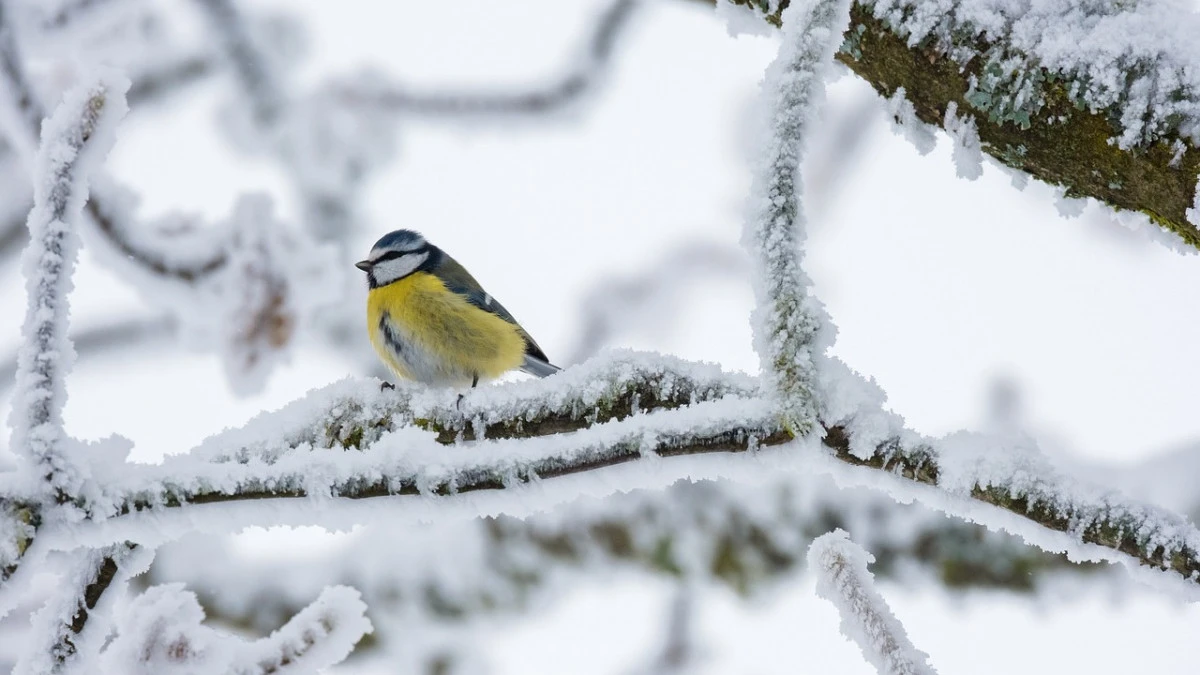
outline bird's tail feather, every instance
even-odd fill
[[[559,372],[560,368],[531,355],[525,354],[524,361],[520,368],[522,371],[538,377],[543,378],[553,374]]]

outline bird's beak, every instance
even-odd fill
[[[355,263],[355,267],[365,272],[370,270],[373,264],[368,260],[364,260],[359,262]]]

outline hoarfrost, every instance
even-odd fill
[[[804,149],[805,136],[824,97],[824,78],[849,22],[849,0],[810,0],[791,3],[783,14],[783,35],[779,53],[765,75],[762,91],[766,121],[762,154],[755,165],[748,217],[742,240],[756,262],[755,286],[757,302],[753,324],[756,350],[760,356],[765,388],[777,397],[784,423],[792,433],[807,433],[816,422],[815,362],[833,341],[833,328],[821,304],[810,291],[811,283],[801,266],[805,221],[801,196],[800,164]]]
[[[716,16],[725,23],[727,34],[731,37],[737,37],[741,35],[768,36],[775,34],[773,30],[753,3],[739,4],[735,3],[731,0],[719,0],[716,4]]]
[[[374,630],[365,615],[366,607],[356,590],[342,586],[327,587],[315,601],[267,638],[249,642],[202,625],[206,615],[194,594],[183,589],[183,584],[168,584],[150,588],[118,613],[118,636],[104,653],[103,662],[108,672],[142,675],[203,675],[207,673],[228,672],[243,675],[274,673],[312,673],[342,662],[361,638]]]
[[[42,142],[35,161],[34,204],[27,221],[32,241],[22,256],[28,302],[22,334],[24,342],[19,352],[11,425],[11,448],[31,460],[28,467],[40,472],[58,494],[77,495],[86,477],[63,451],[64,435],[62,416],[66,395],[64,380],[74,362],[74,351],[67,334],[69,307],[67,299],[79,247],[77,228],[88,193],[88,178],[111,147],[115,138],[114,127],[127,110],[123,93],[130,87],[127,78],[103,73],[95,81],[68,91],[53,115],[42,126]]]
[[[956,168],[956,172],[959,177],[974,180],[982,176],[982,152],[980,140],[974,119],[968,116],[960,117],[957,113],[957,104],[951,101],[947,107],[944,119],[944,125],[953,142],[953,157]]]
[[[885,99],[885,106],[890,118],[893,131],[908,140],[922,156],[931,152],[936,146],[936,137],[934,129],[920,120],[917,116],[914,107],[907,97],[905,87],[898,87],[890,98]]]
[[[874,0],[870,3],[873,14],[889,23],[912,46],[931,43],[962,65],[976,59],[984,60],[984,77],[993,78],[984,96],[974,97],[976,106],[1023,124],[1044,105],[1038,94],[1039,83],[1056,78],[1071,82],[1070,95],[1076,103],[1093,111],[1113,107],[1121,128],[1116,140],[1122,149],[1145,145],[1173,133],[1200,144],[1200,93],[1200,44],[1194,38],[1200,31],[1200,16],[1175,0],[1143,0],[1139,2],[1066,2],[1043,0],[1016,3],[1003,0],[974,0],[967,2],[947,2],[940,0]],[[1004,46],[980,52],[976,43]]]
[[[1088,199],[1084,198],[1069,197],[1064,193],[1058,195],[1055,201],[1055,206],[1061,217],[1068,218],[1075,218],[1081,216],[1086,209],[1088,203]]]
[[[904,629],[874,585],[874,578],[868,568],[875,558],[851,540],[845,531],[838,529],[815,539],[808,550],[808,565],[817,578],[817,594],[835,604],[841,617],[841,632],[855,642],[867,659],[881,675],[934,675],[936,671],[928,664],[928,656],[914,647]]]
[[[178,313],[182,333],[194,344],[208,342],[221,355],[227,377],[235,393],[248,394],[261,390],[274,365],[286,356],[295,331],[321,310],[339,301],[343,284],[333,247],[316,244],[274,218],[271,199],[265,195],[244,195],[236,204],[227,226],[226,264],[201,290],[205,310],[192,306]]]

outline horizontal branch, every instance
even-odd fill
[[[986,13],[994,24],[980,25],[965,2],[948,10],[923,0],[861,0],[852,6],[851,26],[837,58],[888,99],[902,90],[921,122],[939,127],[946,124],[948,106],[974,121],[983,151],[1000,163],[1063,189],[1067,197],[1092,197],[1115,208],[1141,213],[1200,248],[1200,232],[1186,214],[1194,203],[1200,171],[1200,82],[1196,82],[1197,50],[1184,46],[1200,29],[1198,15],[1173,10],[1155,13],[1155,2],[1107,5],[1067,4],[1060,9],[1070,15],[1041,17],[1045,26],[1022,32],[1013,26],[1039,18],[1020,14]],[[1045,39],[1047,53],[1055,48],[1054,36],[1073,41],[1076,51],[1049,63],[1035,52],[1039,43],[1029,43],[1031,34]],[[1147,48],[1132,43],[1157,23],[1162,43]],[[780,0],[764,19],[777,26],[789,0]],[[756,8],[758,0],[718,0]],[[1124,22],[1142,22],[1139,30],[1120,29]],[[1083,26],[1097,26],[1094,38]]]
[[[373,381],[345,381],[213,439],[188,455],[169,458],[160,466],[133,466],[104,500],[94,499],[95,517],[118,523],[139,513],[183,505],[273,499],[313,499],[328,505],[330,497],[357,500],[389,496],[449,497],[474,492],[501,492],[518,486],[632,462],[653,462],[668,471],[672,457],[753,452],[766,459],[768,446],[790,446],[770,466],[807,466],[830,472],[837,465],[805,462],[811,441],[791,442],[766,403],[750,396],[757,390],[752,379],[722,374],[718,369],[661,357],[622,354],[594,359],[546,380],[525,381],[474,390],[463,397],[461,414],[454,418],[455,393],[424,391],[415,386],[382,393]],[[1011,448],[991,447],[982,459],[956,453],[950,440],[933,443],[899,430],[877,439],[867,409],[825,426],[823,447],[838,462],[876,471],[869,485],[897,491],[958,517],[1013,532],[1052,552],[1068,550],[1077,558],[1101,559],[1168,571],[1194,585],[1198,580],[1200,534],[1180,516],[1112,494],[1083,488],[1037,463],[1016,466],[1010,475],[988,467],[987,456],[1004,456]],[[467,442],[490,429],[512,437]],[[461,436],[463,451],[447,452],[445,446]],[[917,482],[935,490],[902,491]],[[659,409],[632,403],[634,398],[666,407]],[[693,401],[672,410],[670,404]]]
[[[728,481],[678,482],[665,489],[637,490],[521,518],[506,515],[427,526],[377,522],[358,537],[319,558],[238,561],[238,583],[230,584],[223,570],[202,561],[234,554],[226,540],[203,537],[160,549],[145,584],[181,582],[196,590],[209,617],[256,632],[267,631],[300,609],[325,583],[345,584],[360,590],[375,616],[410,616],[417,613],[451,622],[522,611],[562,585],[565,574],[587,574],[598,566],[618,566],[670,577],[710,578],[744,595],[767,596],[802,570],[809,541],[835,528],[846,529],[876,556],[876,574],[903,581],[931,580],[952,588],[997,588],[1030,593],[1047,574],[1095,574],[1099,566],[1072,564],[1065,556],[1046,554],[1009,535],[951,519],[916,504],[895,504],[889,497],[866,489],[840,490],[827,477],[782,475],[764,485],[744,485]],[[444,564],[446,550],[469,551],[448,574]],[[379,539],[407,542],[400,560],[395,550],[378,546]]]

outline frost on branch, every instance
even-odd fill
[[[224,267],[199,287],[200,307],[177,308],[182,334],[200,344],[208,341],[221,356],[229,382],[236,393],[249,394],[261,389],[275,364],[286,356],[286,349],[293,344],[295,331],[316,313],[339,299],[342,281],[332,248],[312,243],[301,233],[293,231],[274,218],[270,199],[264,195],[246,195],[239,200],[225,230],[227,235]]]
[[[817,594],[835,604],[841,616],[841,629],[843,634],[855,641],[867,659],[881,675],[934,675],[935,671],[928,663],[928,656],[913,646],[902,626],[874,586],[874,578],[867,567],[875,558],[850,540],[844,531],[836,530],[814,540],[808,552],[809,567],[817,578]]]
[[[956,103],[950,103],[946,109],[944,125],[953,143],[953,158],[958,176],[973,181],[982,175],[982,156],[979,136],[974,120],[969,117],[959,117],[957,113],[957,107]]]
[[[742,239],[757,263],[755,278],[757,301],[754,333],[766,387],[777,397],[784,426],[793,434],[805,434],[815,426],[818,409],[814,359],[819,358],[832,340],[832,330],[822,307],[809,291],[811,283],[801,267],[805,223],[801,195],[800,164],[807,130],[824,95],[824,76],[849,21],[849,0],[814,0],[793,3],[783,16],[784,32],[779,53],[765,75],[762,93],[767,120],[763,153],[755,168],[748,219]]]
[[[27,219],[31,240],[23,258],[28,303],[22,332],[23,343],[19,353],[11,425],[13,429],[11,447],[41,473],[61,500],[79,494],[84,478],[63,451],[62,413],[66,395],[64,380],[75,356],[67,331],[69,309],[67,299],[79,247],[78,226],[88,191],[88,177],[113,144],[115,125],[127,110],[124,97],[129,82],[106,76],[97,82],[68,91],[54,115],[44,123],[34,174],[34,205]]]
[[[924,123],[942,126],[948,105],[956,104],[959,116],[975,119],[983,151],[1007,166],[1065,189],[1071,196],[1092,197],[1117,209],[1150,214],[1155,223],[1176,233],[1193,246],[1200,246],[1200,237],[1184,216],[1200,169],[1200,48],[1194,36],[1200,33],[1200,15],[1171,0],[1143,0],[1136,2],[1058,2],[1046,0],[1012,4],[978,1],[948,3],[937,0],[862,0],[853,6],[851,30],[837,58],[887,98],[901,86]],[[767,20],[779,24],[778,10],[768,13]],[[757,5],[757,0],[730,0],[742,5]]]
[[[916,115],[915,109],[906,96],[905,88],[899,86],[890,98],[886,99],[886,107],[891,119],[893,130],[913,144],[920,154],[925,155],[931,152],[936,146],[936,138],[933,127],[922,122]]]
[[[593,21],[592,29],[580,50],[580,56],[563,68],[560,76],[547,83],[516,91],[416,91],[405,85],[371,75],[356,78],[338,85],[347,103],[357,108],[372,107],[381,112],[428,116],[438,120],[455,119],[466,116],[527,116],[551,113],[573,104],[601,84],[611,64],[615,43],[631,23],[630,18],[640,4],[639,0],[613,0]]]
[[[326,587],[316,600],[268,637],[252,642],[203,626],[205,614],[194,594],[183,590],[181,583],[151,587],[117,614],[118,636],[104,652],[103,661],[107,672],[135,675],[206,675],[210,673],[235,673],[239,675],[254,675],[272,673],[309,673],[338,664],[347,657],[361,638],[374,630],[365,615],[366,608],[356,590],[342,586]]]
[[[81,671],[98,653],[109,630],[108,608],[114,595],[112,585],[124,586],[132,574],[143,571],[150,561],[150,553],[138,547],[122,543],[78,554],[70,574],[46,603],[33,617],[33,636],[14,671],[14,675],[51,675],[72,670]]]

